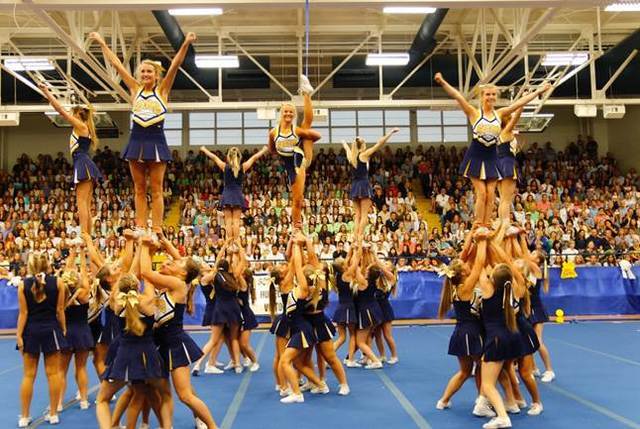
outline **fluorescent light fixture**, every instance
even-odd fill
[[[605,11],[610,12],[636,12],[640,11],[640,2],[617,2],[608,5],[605,7]]]
[[[175,16],[214,16],[223,14],[223,9],[219,8],[181,8],[177,9],[169,9],[169,14]]]
[[[371,66],[402,66],[408,64],[409,60],[409,53],[384,53],[382,54],[368,54],[366,60],[366,65]]]
[[[545,54],[541,65],[544,66],[578,66],[588,61],[589,57],[589,52],[550,52]]]
[[[239,68],[239,61],[238,56],[234,55],[195,55],[195,61],[197,68]]]
[[[4,60],[4,66],[13,71],[42,71],[53,70],[55,69],[50,60],[46,58],[32,57],[18,57],[14,58],[8,58]]]
[[[389,6],[383,8],[383,13],[392,14],[427,14],[434,13],[437,9],[433,7],[403,6]]]

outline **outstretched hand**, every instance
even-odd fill
[[[93,40],[101,44],[105,43],[104,38],[97,32],[93,32],[89,33],[89,39]]]
[[[439,72],[437,72],[434,77],[435,82],[439,84],[442,84],[444,81],[444,79],[441,73]]]
[[[186,36],[184,41],[190,44],[194,43],[197,39],[197,37],[195,33],[193,32],[189,32]]]

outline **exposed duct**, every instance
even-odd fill
[[[409,70],[413,69],[423,58],[431,53],[436,46],[435,36],[440,26],[448,12],[449,8],[439,8],[433,13],[427,14],[420,27],[408,52],[410,56],[410,60],[406,67]]]
[[[153,14],[164,33],[176,53],[180,48],[185,39],[185,36],[178,22],[174,16],[170,15],[167,10],[153,10]],[[188,51],[182,66],[192,77],[197,77],[199,70],[195,64],[195,50],[192,45],[188,47]]]

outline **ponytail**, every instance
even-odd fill
[[[91,141],[91,149],[95,150],[99,143],[99,138],[98,138],[94,119],[95,109],[91,106],[75,106],[73,109],[73,114],[77,113],[79,117],[87,126],[89,134]]]
[[[357,137],[351,144],[351,155],[349,158],[349,163],[355,168],[357,168],[357,164],[359,153],[359,151],[357,141]]]
[[[438,312],[438,318],[443,319],[452,306],[452,298],[453,288],[451,279],[445,277],[441,293],[440,302]]]
[[[508,329],[512,332],[517,332],[517,326],[514,308],[511,303],[512,291],[512,282],[513,281],[509,280],[504,283],[503,298],[503,305],[505,316],[505,321]]]
[[[46,280],[46,274],[49,269],[49,260],[47,252],[34,252],[29,256],[28,263],[28,271],[30,275],[34,277],[34,283],[30,288],[36,302],[39,303],[43,302],[46,298],[46,292],[45,288]]]
[[[118,281],[118,294],[116,298],[116,302],[119,306],[124,308],[125,318],[125,331],[136,336],[142,336],[145,330],[145,325],[141,319],[141,314],[139,310],[139,295],[137,290],[139,282],[137,278],[132,274],[126,274]]]
[[[241,166],[241,155],[239,151],[235,146],[229,149],[227,156],[227,161],[229,162],[230,166],[235,178],[238,178]]]
[[[193,315],[195,312],[194,297],[195,291],[197,288],[197,286],[195,282],[189,282],[191,283],[187,283],[188,290],[186,300],[186,310],[189,315]]]

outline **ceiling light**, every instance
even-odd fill
[[[198,68],[239,68],[239,60],[237,55],[195,55],[195,63]]]
[[[223,11],[221,8],[182,8],[178,9],[169,9],[169,14],[175,16],[199,16],[210,15],[208,16],[222,15]]]
[[[368,54],[366,60],[366,65],[371,66],[402,66],[408,64],[409,60],[409,53],[384,53],[382,54]]]
[[[395,6],[383,7],[383,13],[392,14],[428,14],[436,12],[436,8],[432,7],[420,7],[414,6],[408,7],[398,6],[400,7]]]
[[[610,12],[636,12],[640,11],[640,2],[617,2],[608,5],[605,7],[605,11]]]
[[[549,52],[544,55],[541,66],[578,66],[583,64],[588,61],[589,57],[589,52]]]
[[[13,71],[42,71],[53,70],[55,69],[53,65],[49,59],[40,57],[17,57],[15,58],[8,58],[4,60],[5,67]]]

